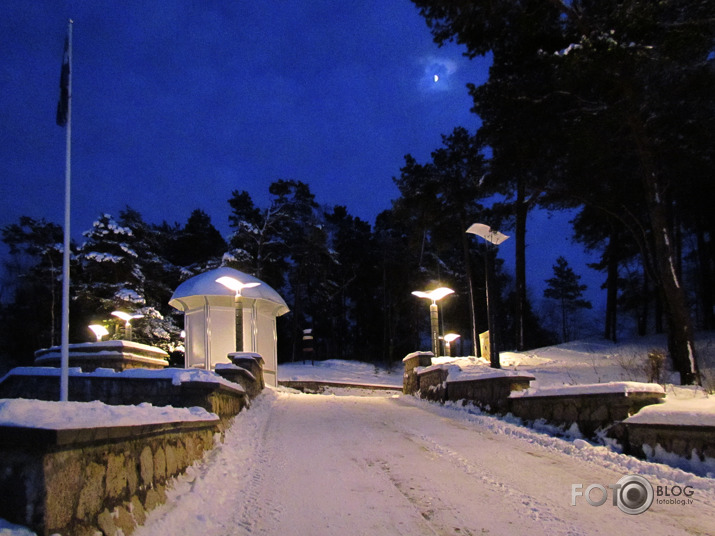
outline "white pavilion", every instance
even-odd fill
[[[176,289],[168,304],[185,313],[185,367],[213,370],[217,364],[231,362],[229,355],[236,352],[258,353],[264,359],[264,381],[270,385],[277,385],[277,341],[276,318],[290,311],[285,302],[275,290],[261,280],[232,268],[223,267],[200,274],[185,281]]]

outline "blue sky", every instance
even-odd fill
[[[218,2],[204,1],[145,2],[77,1],[73,2],[6,0],[0,31],[3,59],[0,74],[0,113],[4,129],[0,151],[1,199],[0,224],[16,221],[21,214],[62,222],[64,169],[64,130],[54,124],[63,41],[68,17],[73,18],[73,106],[72,127],[73,229],[84,231],[101,212],[118,213],[126,204],[138,209],[150,222],[184,222],[194,208],[204,209],[219,229],[226,233],[231,190],[247,190],[259,206],[267,205],[269,184],[279,178],[306,181],[321,204],[346,205],[351,213],[371,222],[398,195],[391,178],[398,175],[405,154],[410,153],[423,162],[441,143],[440,136],[461,125],[474,132],[478,126],[465,85],[486,79],[487,61],[465,59],[457,46],[438,48],[414,5],[407,0]]]
[[[268,185],[278,179],[295,179],[308,183],[320,204],[347,206],[350,213],[370,222],[399,195],[393,182],[408,152],[424,163],[456,125],[475,132],[479,124],[465,85],[486,81],[489,60],[465,58],[457,45],[437,47],[413,4],[407,0],[324,0],[233,2],[214,0],[121,1],[4,0],[0,30],[0,121],[0,225],[16,222],[21,214],[62,223],[65,161],[65,130],[55,124],[60,68],[68,18],[73,18],[72,233],[76,239],[104,211],[116,215],[129,204],[151,222],[184,223],[193,209],[203,209],[223,235],[228,235],[229,198],[233,190],[247,190],[258,206],[268,206]],[[529,285],[542,286],[558,256],[564,254],[576,272],[590,277],[580,248],[569,244],[568,215],[551,217],[536,213],[527,231]],[[501,255],[513,265],[513,245],[504,243]],[[594,292],[598,282],[588,282]]]

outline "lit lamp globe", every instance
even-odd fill
[[[234,302],[235,312],[235,317],[236,349],[244,348],[243,333],[243,313],[241,307],[241,299],[243,290],[259,286],[262,283],[255,281],[245,283],[234,277],[230,276],[221,276],[214,281],[235,292]],[[251,314],[251,326],[250,330],[251,338],[251,347],[256,348],[256,334],[255,317]]]
[[[453,342],[460,337],[460,335],[455,333],[449,333],[444,335],[443,339],[445,342],[445,354],[450,357],[451,357],[451,343]]]
[[[95,334],[97,342],[101,342],[103,336],[108,335],[108,331],[104,326],[97,324],[92,324],[87,327]]]
[[[127,340],[132,340],[131,321],[135,319],[141,318],[145,315],[139,314],[131,314],[121,311],[113,311],[111,314],[116,317],[119,318],[125,322],[125,336]]]
[[[235,291],[235,297],[237,298],[241,297],[243,289],[251,288],[259,286],[261,282],[252,282],[244,283],[233,277],[229,276],[223,276],[216,279],[216,283],[217,282],[229,289]]]
[[[413,291],[412,294],[418,297],[432,300],[432,304],[436,304],[436,301],[440,300],[446,296],[450,294],[454,293],[454,290],[444,287],[440,287],[431,291]]]
[[[432,351],[435,356],[439,355],[439,334],[438,307],[436,302],[448,295],[454,293],[454,290],[444,287],[440,287],[431,291],[413,291],[412,294],[420,298],[428,299],[432,301],[430,308],[431,340],[432,338]]]

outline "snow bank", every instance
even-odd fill
[[[168,368],[155,370],[139,368],[117,372],[112,369],[100,368],[90,373],[83,373],[81,368],[73,367],[68,370],[69,376],[94,377],[160,379],[171,379],[173,385],[180,385],[186,382],[200,382],[216,384],[220,384],[234,390],[240,390],[243,388],[235,383],[229,381],[212,372],[201,369],[188,369]],[[18,367],[10,370],[0,382],[13,375],[55,376],[59,377],[61,369],[53,367]]]
[[[513,376],[522,376],[534,377],[530,374],[526,374],[515,370],[492,368],[489,362],[483,358],[471,357],[436,357],[432,358],[433,365],[419,369],[419,373],[423,373],[438,369],[444,369],[448,371],[447,382],[452,382],[498,378]]]
[[[199,407],[186,408],[156,407],[148,403],[144,403],[134,406],[110,406],[98,401],[88,402],[60,402],[20,399],[0,399],[0,426],[18,426],[45,429],[73,429],[112,426],[126,426],[156,424],[184,421],[197,421],[216,420],[218,416]]]
[[[402,386],[403,378],[403,367],[396,367],[391,371],[365,362],[336,360],[326,360],[324,361],[315,361],[313,366],[308,360],[305,365],[301,362],[291,363],[281,363],[278,368],[278,381],[315,381],[381,385]]]
[[[581,395],[598,394],[623,393],[627,395],[631,393],[666,393],[661,385],[652,383],[630,382],[608,382],[606,383],[537,387],[512,393],[511,398],[520,397],[553,396],[562,396]]]
[[[691,426],[706,426],[715,427],[715,397],[703,398],[694,398],[686,400],[667,397],[665,403],[647,406],[643,408],[635,415],[628,418],[623,422],[627,423]]]

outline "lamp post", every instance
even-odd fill
[[[104,336],[108,335],[108,331],[104,326],[97,324],[93,324],[88,326],[89,329],[95,334],[97,341],[97,342],[101,342],[103,336]]]
[[[453,342],[460,337],[460,335],[455,333],[449,333],[444,335],[443,339],[445,342],[445,355],[449,357],[451,357],[451,343]]]
[[[125,322],[125,339],[131,341],[132,339],[132,335],[131,320],[141,318],[145,315],[140,314],[136,314],[132,315],[128,313],[120,311],[113,311],[111,314],[116,317],[119,318]]]
[[[243,317],[241,305],[242,291],[245,289],[257,287],[262,283],[258,282],[250,282],[244,283],[234,277],[228,276],[223,276],[216,279],[216,281],[225,287],[235,292],[234,301],[235,311],[236,351],[244,351],[243,338]],[[255,315],[252,315],[251,321],[252,351],[256,351],[255,334]]]
[[[430,308],[431,337],[432,339],[432,351],[435,356],[439,356],[439,333],[438,310],[437,301],[454,292],[453,290],[445,287],[441,287],[430,291],[413,291],[412,294],[418,297],[428,299],[432,301]]]
[[[497,246],[510,237],[484,224],[479,223],[475,223],[468,228],[466,232],[482,237],[488,244],[485,244],[485,280],[487,312],[489,336],[490,362],[491,367],[496,368],[501,368],[500,363],[498,345],[498,337],[495,316],[490,297],[490,283],[493,283],[492,276],[492,265],[490,257],[490,250],[489,243]]]

